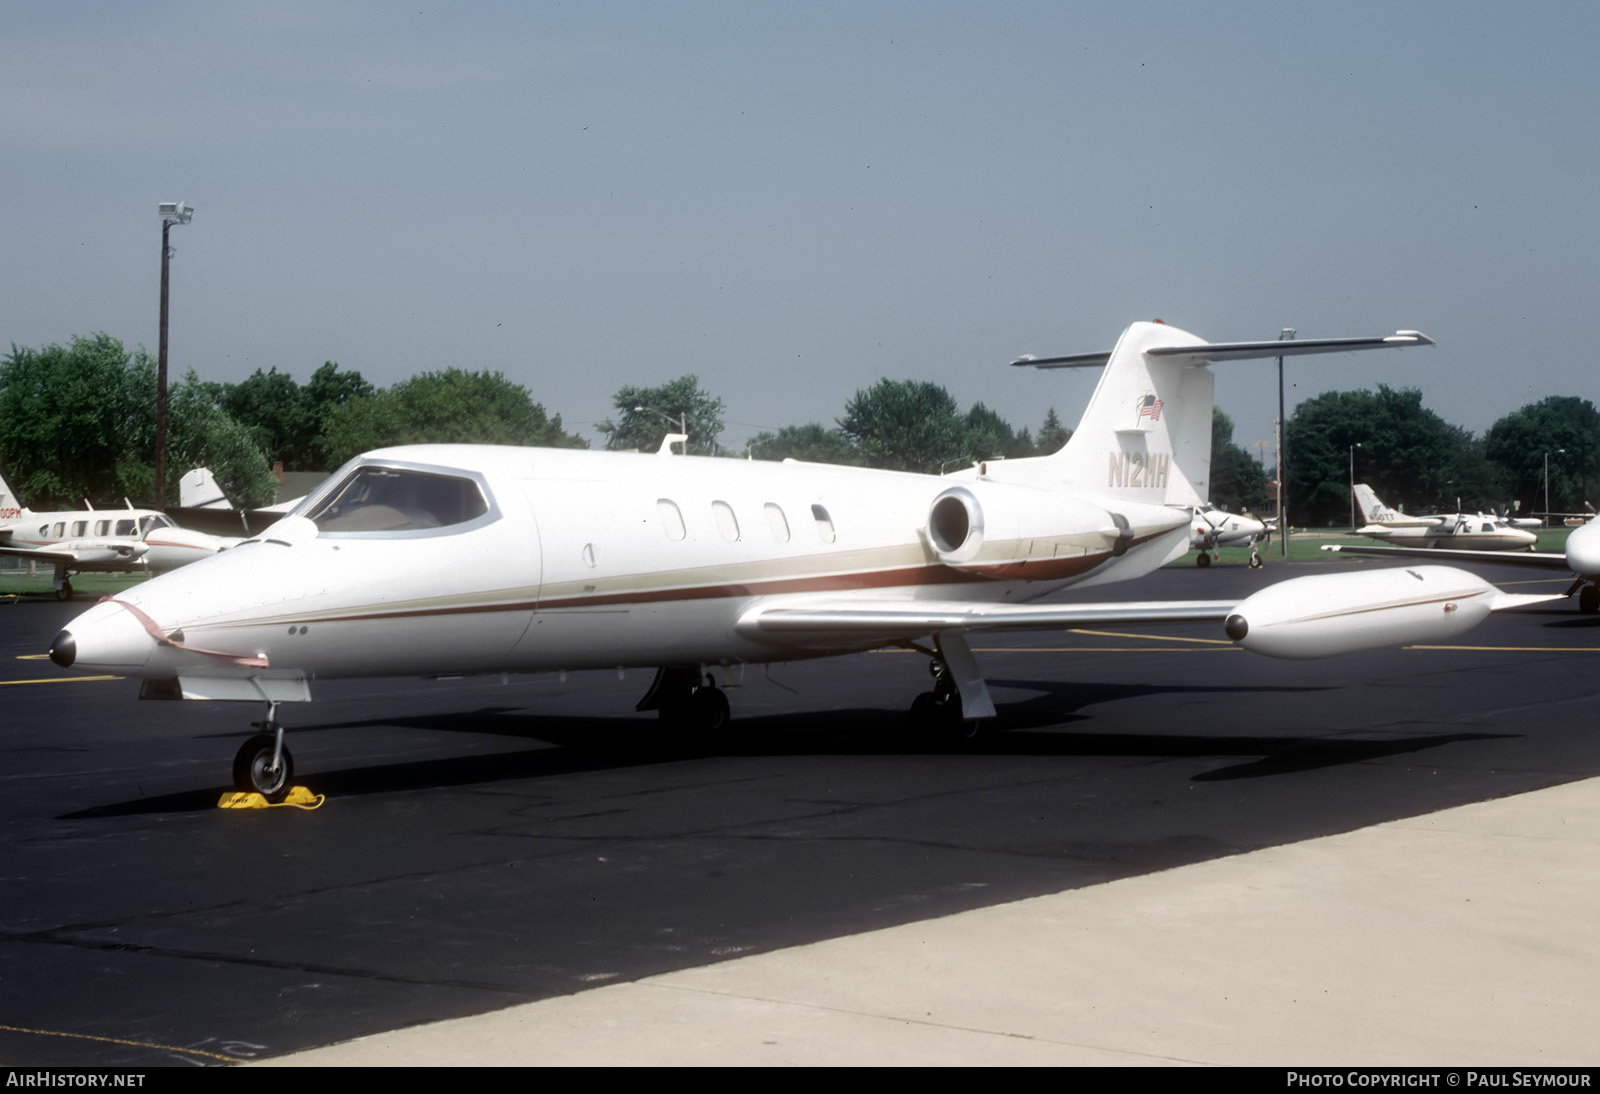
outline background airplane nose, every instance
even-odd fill
[[[64,629],[55,636],[49,648],[49,656],[52,661],[62,668],[71,668],[76,658],[76,643],[70,631]]]

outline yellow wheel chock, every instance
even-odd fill
[[[230,791],[223,794],[216,805],[220,809],[263,809],[284,806],[289,806],[305,810],[312,810],[320,807],[325,802],[325,795],[314,794],[304,786],[293,786],[282,802],[269,802],[262,794],[255,792]]]

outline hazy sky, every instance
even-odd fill
[[[1094,377],[1007,368],[1013,356],[1106,350],[1129,321],[1158,317],[1212,340],[1380,334],[1415,327],[1438,339],[1440,349],[1290,361],[1291,399],[1382,382],[1422,389],[1426,406],[1477,432],[1517,406],[1557,393],[1600,400],[1586,324],[1596,313],[1600,162],[1600,5],[1591,0],[1290,3],[473,3],[0,3],[1,344],[40,345],[99,330],[156,350],[161,201],[196,206],[193,224],[173,229],[171,369],[229,382],[274,365],[301,380],[330,358],[380,384],[444,366],[501,370],[587,436],[619,387],[694,374],[727,404],[726,445],[786,424],[835,421],[851,394],[883,377],[929,379],[1035,430],[1049,405],[1075,425]],[[1218,365],[1218,399],[1247,447],[1271,438],[1276,374],[1270,361]]]

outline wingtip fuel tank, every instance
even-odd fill
[[[1225,622],[1225,632],[1245,649],[1273,657],[1303,659],[1340,653],[1450,639],[1476,626],[1492,611],[1542,602],[1553,597],[1508,595],[1476,575],[1452,567],[1416,566],[1355,573],[1308,576],[1281,582],[1261,590],[1238,605]]]

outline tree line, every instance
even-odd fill
[[[168,496],[176,496],[178,476],[193,466],[209,466],[231,498],[245,506],[267,504],[275,496],[272,461],[291,471],[329,471],[360,452],[390,445],[457,442],[587,448],[525,389],[497,371],[427,371],[380,389],[355,372],[326,361],[303,385],[274,367],[232,384],[203,381],[192,371],[169,388]],[[1299,524],[1348,520],[1350,466],[1387,501],[1412,511],[1464,508],[1542,510],[1548,454],[1550,507],[1562,512],[1581,508],[1600,452],[1600,413],[1588,400],[1556,395],[1507,414],[1479,439],[1423,407],[1419,390],[1380,387],[1375,391],[1330,392],[1299,404],[1287,425],[1290,515]],[[1035,432],[1016,428],[980,402],[963,411],[945,387],[927,381],[883,379],[851,396],[832,425],[815,422],[758,432],[740,446],[722,445],[725,403],[688,374],[660,386],[624,386],[613,397],[614,416],[597,424],[607,450],[655,450],[666,432],[685,432],[691,453],[766,460],[787,459],[936,473],[982,461],[1052,453],[1071,436],[1052,407]],[[129,353],[115,338],[98,334],[36,349],[16,347],[0,364],[0,461],[18,492],[35,507],[153,497],[155,363],[142,349]],[[1233,439],[1233,422],[1220,408],[1214,411],[1210,501],[1232,510],[1258,509],[1268,502],[1268,471]]]

